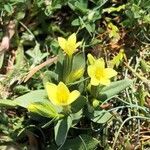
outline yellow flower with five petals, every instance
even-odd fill
[[[69,90],[66,85],[62,82],[58,82],[60,83],[58,85],[52,84],[54,83],[47,82],[46,85],[46,89],[48,96],[48,97],[53,104],[56,105],[62,106],[66,106],[70,104],[76,100],[80,95],[80,92],[76,90],[75,90],[71,92]]]
[[[104,85],[109,85],[110,83],[110,78],[111,78],[117,75],[117,73],[114,69],[110,68],[105,68],[105,64],[103,59],[96,59],[98,60],[94,60],[96,61],[91,64],[93,65],[89,65],[88,68],[88,74],[91,79],[90,83],[92,84],[90,85],[98,86],[99,84]]]
[[[76,34],[74,33],[71,35],[70,35],[68,39],[65,39],[61,37],[58,37],[58,42],[60,46],[68,56],[72,56],[74,52],[75,52],[77,48],[81,43],[82,42],[76,42]]]

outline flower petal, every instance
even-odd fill
[[[57,90],[57,86],[55,84],[48,82],[47,82],[45,86],[48,96],[49,99],[53,104],[57,105],[57,95],[56,97]]]
[[[69,45],[75,45],[76,43],[76,34],[74,32],[73,34],[69,36],[68,41]]]
[[[70,92],[69,91],[69,90],[66,85],[62,82],[60,82],[57,87],[57,96],[58,104],[61,105],[67,105],[67,101],[69,97]]]
[[[58,42],[61,48],[65,51],[66,47],[66,41],[67,43],[66,39],[62,38],[63,37],[58,37]]]
[[[76,48],[76,35],[74,32],[68,39],[66,45],[66,53],[70,56],[75,52]]]
[[[100,69],[104,69],[105,67],[105,63],[103,59],[102,58],[95,61],[95,63],[96,67]]]
[[[110,84],[110,80],[106,78],[101,78],[99,82],[101,83],[99,84],[105,85],[109,85]]]
[[[108,78],[109,78],[113,77],[117,75],[117,73],[114,69],[110,68],[105,68],[103,72],[105,77]]]
[[[94,77],[95,77],[96,70],[96,66],[95,65],[92,65],[88,66],[87,70],[88,74],[91,78]]]
[[[92,84],[90,85],[98,86],[100,84],[100,80],[99,80],[94,77],[92,77],[90,83]]]
[[[68,99],[67,104],[68,105],[75,101],[80,95],[80,92],[76,90],[75,90],[71,92]]]
[[[92,65],[95,63],[96,59],[90,54],[88,54],[88,56],[87,54],[88,60],[91,66]]]

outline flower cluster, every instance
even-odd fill
[[[91,85],[95,86],[102,85],[109,85],[110,83],[110,78],[111,78],[117,75],[117,72],[111,68],[105,68],[105,64],[103,59],[102,58],[98,59],[96,59],[90,54],[88,54],[88,59],[90,64],[87,69],[87,72],[90,78],[90,81]],[[65,106],[69,105],[73,102],[80,96],[80,92],[76,90],[70,92],[68,88],[63,82],[59,82],[59,84],[58,85],[51,83],[47,82],[45,87],[49,98],[51,102],[55,105],[61,106]],[[77,48],[81,43],[82,42],[76,42],[76,34],[74,33],[67,39],[65,39],[61,37],[58,38],[58,42],[60,46],[64,51],[67,55],[68,57],[72,58],[73,53],[75,52]]]

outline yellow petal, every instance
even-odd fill
[[[69,90],[66,85],[62,82],[61,81],[58,85],[57,90],[57,96],[58,104],[61,105],[67,105],[67,101],[69,97],[70,92],[69,91]]]
[[[91,77],[95,77],[96,70],[96,66],[95,65],[92,65],[88,66],[88,67],[87,71],[89,76]]]
[[[66,53],[70,56],[75,52],[76,48],[76,34],[74,33],[70,36],[69,37],[67,41],[66,48]]]
[[[95,61],[95,63],[96,67],[100,69],[104,69],[105,68],[105,64],[103,59],[99,59]]]
[[[71,92],[68,99],[67,105],[71,104],[73,102],[80,96],[80,92],[76,90],[75,90]]]
[[[107,78],[110,78],[116,76],[117,74],[117,73],[114,69],[110,68],[106,68],[105,70],[104,68],[103,74],[104,72],[104,76]]]
[[[66,39],[62,38],[63,37],[58,37],[58,42],[61,48],[64,50],[66,49],[66,41],[67,43]]]
[[[100,83],[100,81],[94,77],[90,79],[92,80],[90,81],[91,85],[98,86]]]
[[[57,86],[55,84],[47,82],[45,86],[48,96],[48,97],[53,104],[57,105],[57,94],[56,96],[57,90]]]
[[[72,56],[75,50],[75,46],[69,45],[69,43],[66,44],[66,49],[64,50],[66,53],[67,54],[70,56]]]
[[[70,44],[68,45],[75,45],[76,43],[76,34],[74,33],[71,35],[70,35],[67,42]]]
[[[101,83],[99,84],[105,85],[109,85],[110,84],[110,80],[106,78],[101,78],[99,82]]]
[[[94,64],[96,60],[95,59],[91,54],[88,54],[88,56],[87,54],[88,60],[91,65]]]

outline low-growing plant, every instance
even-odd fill
[[[0,101],[1,105],[10,106],[20,106],[25,108],[32,114],[37,114],[45,118],[49,118],[46,123],[40,127],[46,127],[53,122],[54,124],[54,136],[57,146],[62,147],[66,140],[70,128],[74,127],[86,116],[90,120],[96,123],[106,123],[116,117],[112,113],[104,109],[100,108],[100,104],[104,103],[117,94],[126,88],[131,85],[132,81],[127,79],[111,82],[111,78],[116,76],[117,72],[112,68],[108,68],[105,64],[104,59],[100,58],[96,59],[90,54],[88,54],[88,61],[86,61],[86,57],[83,52],[76,49],[80,46],[81,48],[83,42],[77,42],[77,38],[75,32],[66,39],[59,37],[58,42],[60,46],[63,51],[60,51],[56,65],[53,71],[53,75],[47,76],[43,75],[43,82],[45,89],[33,91],[19,97],[12,101],[6,100]]]

